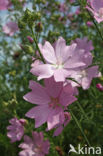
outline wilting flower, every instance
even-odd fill
[[[15,116],[15,118],[13,118],[10,120],[9,121],[9,122],[11,125],[7,127],[7,131],[8,129],[9,131],[7,134],[7,135],[11,140],[12,143],[18,141],[20,141],[22,137],[24,134],[24,125],[26,122],[26,120],[22,119],[18,120]]]
[[[50,144],[48,140],[44,140],[43,134],[41,131],[40,133],[36,132],[32,132],[32,138],[28,137],[30,136],[25,135],[24,138],[24,142],[19,145],[19,147],[23,149],[19,154],[19,156],[44,156],[48,154],[49,152],[49,150]]]
[[[15,22],[9,21],[11,22],[5,23],[7,24],[3,26],[3,32],[8,35],[11,36],[13,36],[16,31],[18,31],[18,26]]]
[[[0,0],[0,10],[6,10],[10,7],[11,3],[10,0]]]
[[[97,87],[99,91],[103,91],[103,85],[99,83],[95,85],[97,86],[95,87]]]
[[[53,75],[56,82],[62,81],[66,81],[64,80],[71,74],[71,70],[75,69],[76,68],[84,66],[85,64],[82,60],[82,58],[84,54],[85,51],[82,49],[77,50],[77,44],[71,44],[70,46],[66,46],[65,40],[61,37],[55,42],[54,47],[48,42],[45,42],[45,44],[43,46],[39,44],[39,47],[43,56],[45,60],[46,64],[41,63],[37,65],[34,67],[32,67],[31,71],[34,75],[38,76],[38,80],[45,78],[49,78]]]
[[[89,0],[90,2],[90,8],[88,5],[86,8],[93,13],[94,17],[97,21],[99,23],[103,21],[103,0],[98,0],[100,1],[96,0]]]
[[[25,95],[24,98],[27,101],[33,104],[37,104],[38,105],[34,107],[28,112],[26,114],[27,117],[35,119],[35,126],[36,128],[40,126],[46,122],[47,122],[48,128],[48,130],[52,129],[54,126],[60,123],[61,114],[65,114],[63,113],[67,108],[67,106],[77,100],[76,99],[73,95],[74,93],[72,86],[69,84],[63,86],[63,82],[55,82],[53,77],[52,77],[48,79],[45,79],[44,84],[45,82],[45,87],[44,87],[37,83],[33,81],[30,81],[29,88],[33,90],[32,91]]]

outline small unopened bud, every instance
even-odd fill
[[[35,27],[35,29],[37,32],[41,32],[43,29],[42,23],[39,22]]]
[[[21,119],[19,120],[22,125],[25,125],[27,121],[25,119]]]
[[[26,52],[30,54],[33,53],[33,48],[31,46],[27,45],[20,45],[21,48]]]
[[[32,44],[34,41],[32,37],[28,36],[27,37],[28,41]]]
[[[96,86],[99,91],[103,91],[103,86],[99,83],[97,84],[96,85]]]

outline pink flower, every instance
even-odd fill
[[[13,119],[9,120],[9,122],[11,125],[7,127],[7,131],[8,129],[9,131],[7,134],[7,135],[11,140],[12,143],[18,141],[20,141],[22,137],[24,134],[24,126],[23,125],[27,122],[23,119],[18,120],[17,118],[11,118]]]
[[[11,22],[5,23],[7,24],[3,26],[3,32],[8,35],[11,36],[13,36],[16,31],[18,31],[18,26],[15,22],[9,21]]]
[[[38,76],[38,80],[45,78],[49,78],[53,75],[56,82],[62,81],[66,81],[64,80],[71,74],[71,70],[72,70],[79,67],[83,66],[86,64],[81,59],[84,54],[85,51],[80,49],[78,51],[76,47],[78,45],[76,44],[75,43],[69,46],[66,46],[65,40],[61,37],[56,41],[55,45],[54,43],[54,48],[49,42],[45,42],[45,44],[43,46],[39,44],[39,47],[43,56],[45,60],[46,64],[41,64],[37,65],[31,69],[31,71],[34,75]]]
[[[98,70],[98,66],[96,66],[88,67],[92,65],[92,62],[93,58],[91,53],[89,52],[94,49],[94,48],[91,41],[87,41],[89,40],[87,38],[81,39],[77,38],[76,40],[72,41],[72,43],[77,43],[77,47],[78,51],[80,49],[84,49],[85,51],[85,53],[83,57],[82,58],[82,59],[85,64],[85,66],[79,68],[74,70],[72,74],[71,73],[71,78],[72,78],[78,82],[79,83],[74,82],[69,80],[68,82],[70,83],[70,81],[73,87],[77,87],[78,85],[78,87],[82,86],[83,89],[87,89],[89,88],[93,78],[98,77],[100,76],[100,72]]]
[[[64,113],[61,117],[60,123],[55,126],[56,130],[54,132],[54,136],[57,136],[62,133],[63,130],[66,125],[70,122],[71,118],[70,113],[66,112],[64,112]]]
[[[99,3],[98,0],[90,0],[90,6],[92,7],[87,6],[86,8],[90,11],[91,11],[94,16],[94,17],[97,21],[98,23],[103,22],[103,0],[99,0]]]
[[[93,66],[85,69],[81,69],[76,71],[75,69],[75,71],[72,75],[71,77],[75,79],[80,85],[80,87],[81,85],[84,90],[85,90],[89,88],[93,78],[98,77],[99,77],[100,74],[98,70],[98,66]],[[79,86],[79,85],[72,81],[72,86]]]
[[[11,3],[10,0],[0,0],[0,10],[6,10],[10,7]]]
[[[40,133],[36,132],[32,132],[32,140],[29,136],[25,135],[24,138],[24,142],[19,145],[19,147],[23,149],[20,153],[19,151],[19,156],[44,156],[48,154],[49,152],[49,150],[50,144],[48,140],[44,140],[43,134],[41,131]]]
[[[99,82],[97,85],[96,83],[96,86],[99,91],[103,91],[103,84],[102,86]]]
[[[45,87],[44,87],[37,83],[33,81],[30,81],[29,88],[33,90],[32,91],[25,95],[24,98],[27,101],[34,104],[36,104],[38,105],[34,107],[28,112],[26,114],[27,117],[35,119],[35,126],[36,128],[40,126],[46,122],[47,122],[48,128],[48,130],[52,129],[53,127],[59,123],[60,123],[61,113],[63,114],[64,110],[66,110],[68,105],[76,101],[76,99],[73,95],[73,89],[71,85],[69,84],[65,86],[63,86],[63,82],[55,82],[53,77],[52,77],[48,79],[45,79],[44,84],[45,82]]]
[[[72,43],[76,43],[77,45],[77,49],[82,49],[86,51],[84,52],[89,52],[93,50],[94,48],[91,40],[89,41],[88,42],[88,38],[86,37],[82,39],[80,38],[78,38],[72,41]]]

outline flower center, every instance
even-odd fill
[[[102,18],[103,18],[103,8],[100,8],[99,11],[99,17]]]
[[[53,67],[57,69],[62,69],[64,66],[64,64],[63,64],[61,59],[58,58],[56,64],[53,64]]]
[[[50,101],[49,106],[53,108],[53,109],[60,106],[59,100],[60,99],[51,97],[51,103]]]
[[[78,78],[83,78],[88,76],[88,74],[86,70],[82,70],[78,75]]]
[[[35,148],[34,149],[35,154],[40,154],[42,151],[42,147],[43,146],[39,145]]]
[[[87,74],[86,70],[83,70],[82,73],[82,77],[86,77],[87,75]]]
[[[63,68],[63,64],[56,64],[53,66],[57,69],[62,69]]]

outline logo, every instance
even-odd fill
[[[96,155],[101,154],[101,147],[89,147],[86,145],[83,147],[82,148],[80,144],[78,144],[78,150],[76,150],[74,146],[70,144],[70,151],[69,149],[68,154],[72,152],[76,153],[77,155],[82,154],[95,154]]]

